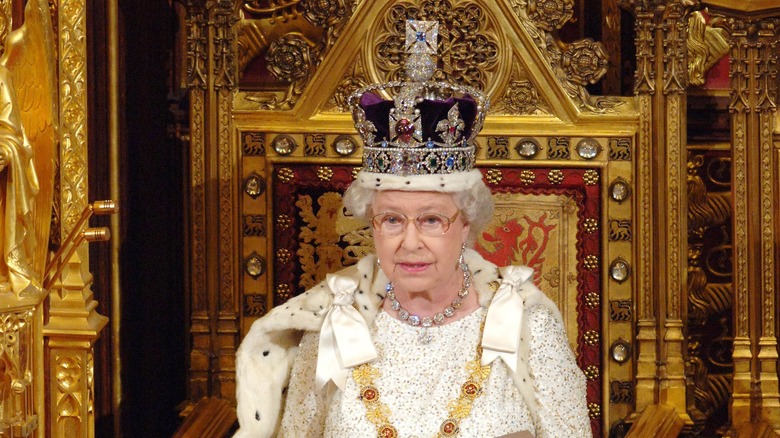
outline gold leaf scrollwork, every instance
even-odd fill
[[[280,21],[284,22],[297,17],[298,13],[297,7],[301,0],[245,0],[242,5],[243,10],[252,14],[257,17],[270,19],[274,21]]]
[[[241,20],[237,26],[237,55],[238,71],[243,72],[257,54],[263,51],[268,47],[268,43],[256,20]]]
[[[571,6],[572,0],[541,0],[531,1],[511,0],[511,5],[514,12],[540,52],[549,64],[569,97],[583,110],[599,113],[616,112],[616,108],[624,103],[620,100],[612,97],[592,97],[581,83],[568,76],[562,64],[563,56],[560,47],[567,47],[558,37],[549,33],[557,26],[568,20],[567,5]],[[597,62],[585,69],[586,65],[575,67],[577,71],[592,71],[594,79],[599,70]],[[592,62],[592,59],[581,59],[571,62],[571,58],[579,58],[570,55],[569,65],[573,66],[576,62]],[[581,79],[591,79],[590,75],[577,73]],[[552,18],[546,20],[543,16]]]
[[[363,78],[355,76],[346,76],[339,84],[336,89],[336,90],[329,100],[329,104],[342,112],[346,112],[349,111],[348,100],[349,97],[354,91],[367,85],[367,81]]]

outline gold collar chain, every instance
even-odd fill
[[[466,363],[466,367],[469,377],[461,386],[460,393],[458,397],[448,403],[448,418],[441,423],[437,437],[453,437],[458,435],[460,431],[460,421],[468,417],[471,413],[473,402],[482,394],[484,381],[489,377],[491,370],[491,363],[482,367],[481,362],[482,353],[481,340],[485,322],[483,318],[480,328],[480,335],[474,359]],[[351,375],[360,388],[360,398],[366,408],[366,418],[377,427],[377,438],[398,438],[398,431],[390,422],[391,410],[385,403],[380,400],[380,392],[375,383],[375,379],[380,376],[380,372],[369,362],[356,367]]]

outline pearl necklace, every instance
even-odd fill
[[[471,283],[471,275],[467,265],[461,262],[460,266],[463,273],[463,284],[456,297],[449,306],[445,307],[442,311],[434,314],[433,317],[428,316],[424,317],[411,313],[402,307],[400,303],[396,298],[394,291],[394,285],[392,281],[389,281],[386,286],[386,290],[387,296],[390,301],[390,307],[397,312],[400,319],[415,327],[423,326],[419,336],[419,341],[424,344],[429,343],[432,339],[432,335],[429,334],[427,329],[434,324],[440,325],[448,318],[453,316],[456,310],[462,306],[462,300],[468,296]]]

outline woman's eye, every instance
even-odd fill
[[[436,215],[427,215],[420,218],[420,222],[425,225],[433,226],[434,225],[438,225],[442,223],[442,219]]]
[[[384,221],[386,224],[393,225],[398,224],[402,222],[400,217],[392,215],[389,215],[385,216]]]

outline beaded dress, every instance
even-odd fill
[[[467,362],[473,360],[480,337],[480,326],[488,310],[480,307],[470,315],[448,324],[431,328],[432,340],[426,344],[419,342],[419,330],[380,311],[372,327],[372,336],[379,355],[373,365],[381,374],[375,383],[391,413],[390,418],[400,437],[436,437],[442,422],[448,418],[448,403],[457,398],[461,384],[468,379]],[[480,397],[475,400],[471,414],[460,423],[460,437],[496,436],[527,430],[538,437],[570,436],[561,434],[552,426],[560,421],[581,425],[578,436],[590,436],[587,420],[583,421],[582,402],[568,390],[577,392],[579,373],[562,325],[547,308],[540,305],[529,308],[528,317],[531,351],[537,352],[529,357],[529,366],[538,403],[535,421],[511,375],[511,370],[500,360],[494,361]],[[376,436],[376,426],[369,421],[366,408],[359,398],[361,389],[354,379],[348,379],[343,393],[331,386],[327,394],[314,395],[309,391],[315,370],[317,349],[316,336],[305,336],[301,342],[298,359],[293,367],[285,411],[279,436],[288,437],[321,436],[336,437]]]

